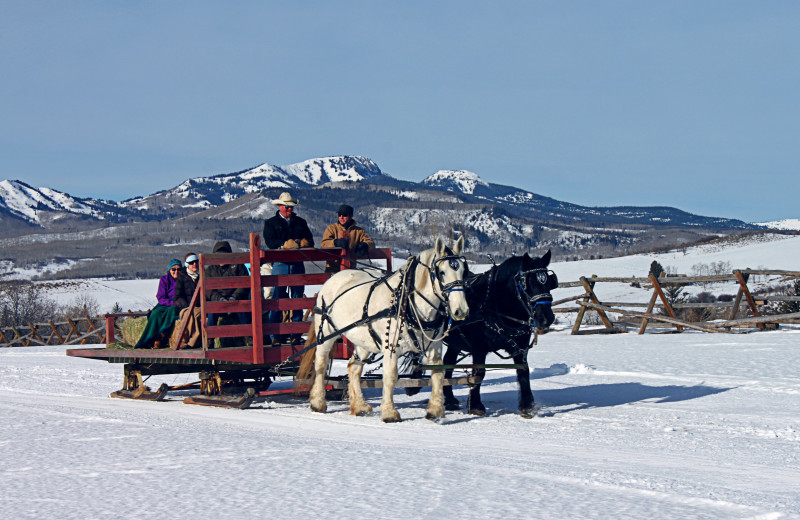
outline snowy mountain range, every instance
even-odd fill
[[[355,156],[341,156],[314,159],[286,166],[276,166],[265,164],[239,172],[205,177],[192,178],[173,188],[155,193],[146,197],[138,197],[121,202],[121,207],[146,211],[156,206],[162,209],[173,208],[189,208],[206,209],[230,202],[246,194],[257,193],[270,188],[287,189],[295,187],[310,187],[332,182],[357,182],[383,174],[380,169],[371,159]]]
[[[373,160],[357,156],[338,156],[314,159],[285,166],[265,164],[237,172],[189,179],[173,188],[119,202],[77,197],[48,188],[34,188],[21,181],[0,181],[0,262],[34,267],[49,261],[73,263],[76,267],[64,276],[85,276],[103,274],[149,276],[165,255],[171,255],[170,246],[183,249],[188,242],[212,246],[215,239],[245,240],[248,232],[260,231],[263,220],[277,211],[271,200],[287,189],[302,201],[298,211],[318,236],[335,217],[336,208],[344,202],[357,208],[355,218],[379,243],[416,251],[436,236],[465,235],[471,253],[551,249],[556,256],[582,258],[623,255],[763,229],[739,220],[700,216],[669,207],[585,207],[516,188],[483,181],[476,173],[465,170],[440,170],[419,182],[401,180],[383,172]]]
[[[372,159],[358,156],[337,156],[309,160],[285,166],[264,164],[238,172],[189,179],[177,186],[148,195],[117,202],[87,198],[83,199],[45,187],[34,188],[21,181],[0,181],[0,217],[48,229],[53,223],[69,217],[73,220],[148,221],[180,217],[222,206],[249,194],[257,194],[272,190],[302,190],[342,184],[352,187],[359,184],[389,186],[402,189],[396,191],[397,199],[418,200],[430,199],[461,204],[487,204],[535,217],[546,222],[554,220],[567,224],[586,222],[623,222],[652,225],[705,226],[742,229],[750,226],[738,220],[698,216],[669,207],[586,207],[560,201],[513,187],[487,183],[473,172],[462,170],[440,170],[417,183],[396,179],[384,173]],[[452,198],[426,197],[423,192],[452,192]]]

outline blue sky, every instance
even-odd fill
[[[585,205],[668,205],[695,213],[756,221],[798,217],[800,118],[800,2],[641,2],[412,2],[177,2],[24,2],[0,0],[0,176],[87,196],[119,200],[172,187],[187,178],[236,171],[263,163],[282,165],[322,156],[347,154],[368,156],[393,177],[418,181],[440,169],[468,169],[490,182],[512,185],[558,199]]]

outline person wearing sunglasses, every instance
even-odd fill
[[[160,278],[156,298],[158,303],[148,314],[146,326],[140,338],[134,348],[161,348],[167,346],[167,335],[179,315],[180,308],[175,303],[175,290],[181,266],[180,260],[174,259],[169,262],[167,273]]]
[[[180,309],[179,324],[185,318],[199,280],[199,259],[197,253],[191,252],[184,257],[183,268],[178,270],[174,297],[175,305]],[[170,348],[177,349],[183,347],[193,348],[197,346],[201,335],[199,324],[201,319],[200,303],[198,299],[193,309],[182,338],[178,337],[180,327],[176,326],[169,340]]]
[[[176,279],[176,284],[174,296],[175,304],[181,309],[188,307],[194,294],[199,278],[199,273],[198,268],[199,262],[197,254],[190,252],[185,256],[182,268],[178,270],[178,275]]]

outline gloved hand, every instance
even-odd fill
[[[299,245],[302,248],[310,247],[312,246],[311,242],[307,239],[304,238],[300,240]]]
[[[343,238],[339,238],[334,240],[334,246],[339,248],[348,249],[349,245],[348,243],[348,239]]]
[[[293,239],[289,239],[282,245],[282,249],[297,249],[301,246],[300,245],[298,241]]]
[[[359,242],[356,246],[354,250],[356,255],[360,257],[364,256],[368,253],[369,249],[369,247],[367,243],[363,242]]]

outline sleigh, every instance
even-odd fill
[[[284,394],[295,394],[309,391],[294,380],[299,359],[307,346],[286,341],[277,343],[270,342],[270,336],[289,337],[309,332],[308,316],[314,305],[314,298],[273,299],[262,297],[274,287],[299,286],[319,286],[332,275],[321,272],[285,275],[262,274],[262,266],[276,262],[305,262],[309,272],[333,259],[339,259],[343,269],[354,268],[361,262],[383,263],[385,272],[392,272],[391,250],[387,248],[373,248],[366,256],[357,259],[347,251],[338,248],[285,250],[262,250],[258,233],[251,233],[249,239],[249,251],[238,253],[199,254],[199,281],[186,318],[195,307],[200,309],[201,342],[199,346],[191,348],[179,343],[172,348],[156,349],[115,348],[116,322],[122,314],[106,314],[106,348],[67,349],[66,355],[124,364],[123,387],[110,395],[116,398],[161,401],[170,393],[184,395],[183,403],[238,408],[246,408],[256,400]],[[211,278],[205,276],[205,266],[249,263],[250,276]],[[148,377],[172,374],[198,374],[198,381],[186,384],[174,385],[163,384],[154,391],[146,385]],[[248,288],[252,299],[235,301],[210,301],[206,299],[206,290]],[[305,313],[305,321],[273,323],[266,321],[269,311],[301,311]],[[250,317],[249,324],[227,323],[208,325],[208,314],[229,315],[233,313],[245,313]],[[345,377],[327,377],[326,388],[332,395],[341,394],[347,383]],[[337,342],[330,359],[347,360],[352,353],[347,340]],[[421,387],[430,385],[429,379],[405,378],[397,385],[403,387]],[[459,377],[444,382],[451,385],[477,383],[476,377]],[[187,318],[176,323],[178,337],[183,338],[188,322]],[[376,386],[374,378],[365,378],[361,387]]]

